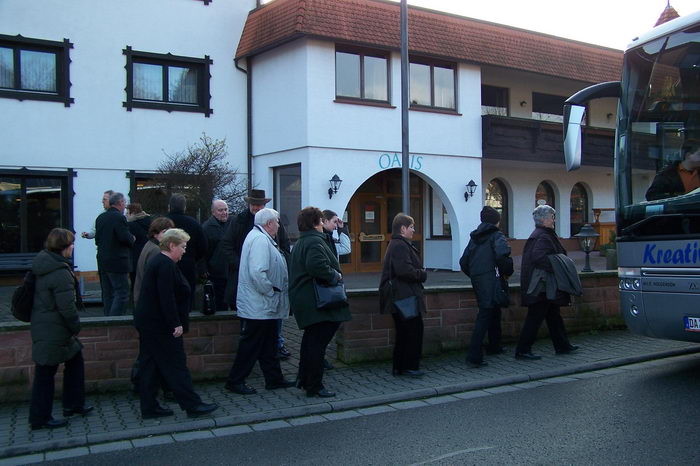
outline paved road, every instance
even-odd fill
[[[314,465],[342,465],[395,464],[399,465],[510,464],[571,464],[698,465],[700,460],[697,410],[692,407],[700,397],[700,355],[695,354],[575,375],[390,405],[256,425],[218,433],[222,438],[209,438],[72,458],[49,463],[58,465],[189,464]]]

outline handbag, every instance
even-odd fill
[[[401,320],[405,321],[413,319],[419,317],[418,305],[416,296],[411,296],[394,301],[393,304]]]
[[[202,310],[202,314],[207,315],[211,315],[215,314],[216,310],[216,300],[213,283],[208,279],[203,286],[203,295]]]
[[[510,304],[510,299],[508,289],[508,283],[499,276],[497,272],[494,288],[494,301],[498,307],[508,307]]]
[[[348,305],[347,295],[343,281],[339,280],[336,285],[329,285],[314,279],[313,281],[313,285],[316,301],[316,308],[320,310],[328,310],[337,309]]]

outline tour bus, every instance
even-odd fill
[[[629,329],[634,333],[658,338],[700,342],[700,179],[700,11],[665,23],[633,40],[625,51],[621,81],[601,83],[581,90],[566,101],[564,109],[564,148],[567,170],[577,169],[581,164],[582,140],[581,126],[584,120],[586,101],[613,96],[618,100],[614,158],[618,268],[621,312]]]

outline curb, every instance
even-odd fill
[[[125,440],[137,439],[143,437],[249,424],[357,409],[399,402],[489,388],[551,378],[633,364],[658,359],[700,353],[700,346],[696,346],[599,361],[549,370],[463,383],[424,388],[376,396],[286,408],[263,412],[192,420],[176,424],[159,425],[124,431],[80,435],[69,438],[15,445],[0,450],[0,459],[16,456]]]

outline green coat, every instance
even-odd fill
[[[340,268],[337,258],[326,242],[324,234],[311,229],[311,231],[302,232],[292,251],[290,262],[290,309],[297,321],[299,328],[303,329],[311,325],[324,321],[339,322],[351,320],[351,315],[348,306],[331,310],[317,310],[313,284],[313,278],[333,284],[337,282],[340,272]]]
[[[77,313],[75,280],[69,264],[69,260],[60,255],[43,249],[35,258],[31,269],[36,276],[36,287],[31,317],[32,357],[35,363],[41,365],[56,366],[74,357],[81,350],[82,345],[77,338],[80,328],[79,318]]]

